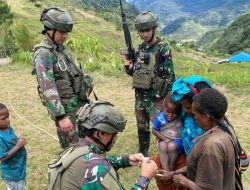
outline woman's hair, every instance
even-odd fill
[[[212,88],[207,88],[209,89],[203,89],[200,93],[193,97],[193,103],[195,103],[197,111],[200,113],[206,113],[211,117],[219,120],[219,119],[223,118],[226,112],[228,107],[228,103],[226,98],[222,93],[217,90]]]
[[[179,102],[175,102],[172,98],[172,96],[170,92],[164,99],[163,104],[164,108],[167,107],[168,104],[173,104],[176,108],[177,113],[180,114],[182,110],[182,107],[180,103]]]
[[[207,83],[203,82],[196,82],[194,86],[194,88],[198,93],[204,89],[210,88],[210,87]],[[181,100],[185,99],[189,101],[191,103],[193,102],[193,98],[195,94],[196,96],[195,92],[193,92],[192,90],[181,98],[183,99]]]
[[[199,113],[205,113],[209,115],[211,119],[217,123],[219,127],[229,135],[231,136],[231,137],[235,142],[235,147],[239,154],[242,150],[242,148],[238,140],[237,136],[232,134],[233,127],[225,115],[226,112],[228,108],[228,103],[227,99],[222,93],[217,90],[212,88],[208,88],[203,90],[198,94],[193,97],[193,103],[195,104],[196,108]],[[223,117],[226,122],[227,123],[220,121]],[[232,130],[229,129],[230,127]]]
[[[5,105],[1,103],[0,104],[0,110],[5,109],[7,109],[6,105]]]

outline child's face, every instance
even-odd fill
[[[9,113],[8,109],[1,109],[0,112],[0,129],[2,130],[8,128],[10,124]]]
[[[172,121],[176,119],[178,115],[177,110],[177,106],[173,104],[169,103],[168,102],[165,108],[164,106],[164,111],[166,118],[170,121]]]
[[[181,103],[183,107],[183,111],[188,115],[193,116],[192,107],[192,103],[188,102],[190,101],[186,99],[182,99],[184,100],[181,100]]]

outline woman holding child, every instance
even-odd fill
[[[237,157],[236,155],[241,148],[233,130],[225,116],[228,106],[227,98],[217,90],[213,89],[205,89],[198,94],[193,98],[192,109],[196,122],[204,131],[204,133],[196,137],[193,142],[187,161],[187,178],[181,174],[174,176],[173,180],[177,184],[187,187],[192,190],[228,190],[243,189],[240,175],[237,175],[236,169],[239,173],[239,167]]]
[[[184,114],[182,118],[184,123],[183,131],[181,133],[184,148],[187,158],[187,167],[183,167],[174,171],[159,170],[161,171],[159,173],[163,175],[160,179],[161,181],[173,181],[179,189],[185,187],[192,190],[219,190],[239,190],[243,189],[241,179],[238,156],[242,150],[232,127],[229,123],[225,116],[226,111],[228,106],[226,97],[218,91],[211,88],[212,86],[207,80],[194,76],[193,76],[187,79],[178,79],[174,84],[172,90],[172,97],[175,101],[179,101],[182,105],[184,110]],[[158,181],[158,189],[169,189],[168,185],[160,186]],[[183,176],[185,175],[182,175],[187,173],[187,177]]]
[[[181,118],[183,122],[183,128],[180,134],[184,149],[185,154],[179,155],[175,165],[174,169],[169,171],[165,170],[160,170],[158,174],[164,175],[161,177],[157,177],[157,184],[159,189],[162,190],[166,189],[169,190],[175,190],[177,189],[176,185],[172,183],[173,176],[180,173],[185,174],[187,169],[186,166],[186,161],[185,157],[187,157],[189,152],[192,145],[192,140],[199,135],[203,133],[203,129],[199,128],[194,118],[192,111],[192,100],[194,95],[198,93],[203,89],[208,88],[212,88],[212,84],[207,80],[203,78],[196,76],[192,76],[188,78],[180,78],[175,81],[172,88],[172,98],[174,102],[178,102],[182,105],[183,111],[181,115]],[[160,162],[160,158],[156,156],[152,159],[158,164],[158,168],[162,168]],[[186,188],[180,187],[179,186],[178,190],[182,190]]]

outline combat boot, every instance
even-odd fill
[[[142,131],[138,130],[139,147],[139,148],[138,152],[143,154],[145,157],[149,157],[149,153],[148,153],[150,145],[150,132],[146,131]]]

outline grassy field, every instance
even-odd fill
[[[26,137],[28,141],[26,148],[28,152],[27,171],[27,184],[28,190],[40,190],[45,188],[47,183],[46,176],[48,161],[56,157],[61,150],[58,143],[54,124],[50,119],[45,107],[42,106],[36,90],[36,80],[34,76],[31,76],[31,65],[17,65],[0,66],[0,101],[7,105],[11,114],[11,123],[18,136]],[[243,146],[246,150],[250,150],[250,131],[248,130],[250,123],[250,65],[245,64],[229,65],[212,65],[219,59],[209,57],[190,50],[174,50],[173,53],[177,77],[188,76],[195,73],[206,77],[214,83],[222,91],[226,94],[229,100],[229,109],[227,115],[234,125],[240,140]],[[69,10],[73,17],[75,22],[74,29],[70,36],[75,37],[82,33],[96,37],[100,43],[103,54],[109,54],[113,52],[118,56],[120,47],[124,46],[123,36],[121,31],[116,31],[114,26],[97,17],[91,12],[84,12],[69,5],[69,0],[57,0],[52,2],[47,0],[43,0],[43,7],[37,8],[27,0],[6,0],[16,14],[16,18],[15,22],[23,22],[28,25],[35,43],[39,42],[43,36],[39,35],[42,29],[39,20],[39,16],[43,8],[52,5],[58,5]],[[131,87],[131,79],[118,69],[113,71],[108,66],[107,69],[90,73],[95,78],[95,91],[100,99],[110,101],[122,111],[129,121],[123,134],[119,134],[119,138],[114,149],[108,154],[113,155],[125,155],[137,152],[137,132],[134,113],[134,92]],[[138,168],[119,170],[121,180],[127,190],[130,188],[139,174]],[[250,171],[249,169],[243,177],[245,189],[250,189]],[[157,154],[153,136],[152,138],[150,151],[151,155]],[[138,44],[139,38],[137,33],[132,33],[134,44]],[[157,189],[154,180],[150,184],[150,189]],[[5,190],[4,184],[0,180],[0,190]]]
[[[41,104],[36,91],[36,82],[34,77],[30,75],[31,70],[31,66],[16,65],[0,66],[0,101],[6,104],[10,110],[11,118],[11,123],[18,136],[26,137],[28,141],[26,148],[28,153],[27,168],[27,184],[28,190],[40,190],[46,187],[46,174],[48,161],[56,157],[61,150],[56,139],[55,128],[54,124],[50,119],[45,108]],[[127,126],[124,132],[120,134],[117,142],[113,150],[108,154],[113,155],[125,155],[137,152],[137,140],[135,120],[133,108],[134,104],[134,93],[130,85],[132,80],[124,74],[118,77],[114,76],[107,76],[99,72],[92,73],[95,80],[95,90],[99,99],[111,101],[114,105],[118,107],[128,120]],[[250,150],[250,132],[248,129],[250,122],[249,116],[250,112],[250,102],[249,95],[238,93],[234,94],[231,90],[220,84],[217,84],[217,87],[226,94],[229,100],[229,109],[227,114],[234,125],[240,140],[246,150]],[[121,180],[127,190],[129,189],[139,174],[138,168],[119,170]],[[250,169],[243,176],[245,189],[250,189]],[[150,151],[151,156],[156,154],[156,150],[153,136]],[[154,180],[150,184],[150,189],[157,189]],[[0,189],[5,190],[4,184],[0,181]]]

